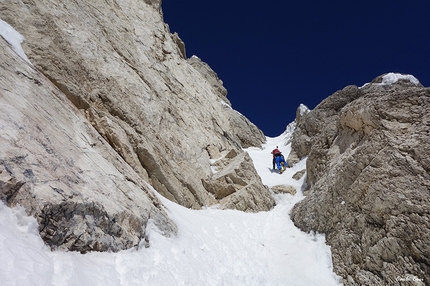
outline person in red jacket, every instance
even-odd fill
[[[277,166],[277,168],[280,173],[282,173],[288,166],[287,162],[286,162],[284,157],[278,148],[278,146],[276,146],[276,148],[270,153],[274,156],[273,157],[272,163],[274,171],[275,169],[275,163]]]
[[[276,146],[276,150],[275,148],[271,153],[273,155],[272,164],[273,168],[271,169],[275,170],[275,165],[276,164],[275,160],[276,162],[275,158],[275,154],[281,154],[281,153],[278,148],[278,146]]]
[[[270,153],[275,156],[278,154],[281,154],[280,149],[279,151],[278,146],[276,146],[276,148]]]

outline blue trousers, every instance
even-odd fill
[[[288,165],[285,160],[283,156],[276,156],[275,158],[275,162],[278,170],[281,170],[282,166],[281,165],[282,162],[287,168]]]

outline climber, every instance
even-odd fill
[[[279,151],[278,146],[276,146],[276,150],[275,148],[271,153],[273,156],[273,157],[272,163],[274,171],[275,169],[275,164],[276,164],[278,171],[282,174],[288,166],[287,161],[286,163],[284,156],[283,157],[282,152]]]
[[[273,155],[272,164],[273,168],[271,169],[275,170],[275,168],[276,160],[275,160],[277,155],[280,154],[281,154],[281,153],[278,148],[278,146],[276,146],[276,150],[275,148],[271,153]]]

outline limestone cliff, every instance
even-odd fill
[[[92,251],[116,251],[137,246],[142,240],[146,240],[145,229],[147,222],[151,219],[166,236],[176,233],[176,226],[168,217],[161,204],[148,185],[108,144],[87,121],[74,105],[45,77],[15,54],[6,42],[0,36],[0,65],[2,69],[0,79],[0,197],[11,206],[19,204],[38,219],[40,233],[45,242],[53,248],[75,250],[83,252]]]
[[[15,1],[7,0],[2,2],[0,18],[13,26],[25,39],[22,45],[33,66],[23,61],[10,62],[11,52],[3,53],[1,85],[4,113],[1,123],[8,132],[2,132],[2,192],[9,204],[21,203],[28,211],[53,228],[41,226],[45,241],[55,237],[55,243],[70,249],[84,250],[123,249],[135,244],[144,237],[144,226],[149,218],[159,222],[161,228],[164,220],[167,234],[175,232],[175,227],[166,216],[156,197],[146,186],[146,181],[165,197],[186,207],[195,208],[217,204],[225,208],[234,208],[246,211],[266,211],[275,205],[268,188],[264,186],[242,148],[261,145],[265,140],[263,133],[242,115],[234,110],[226,97],[227,93],[216,73],[206,64],[196,57],[186,59],[185,46],[177,34],[171,34],[163,19],[159,0],[109,1],[51,1],[43,0]],[[103,232],[107,235],[124,235],[124,242],[105,242],[108,246],[98,247],[99,240],[77,235],[91,230],[95,219],[98,225],[105,225]],[[129,237],[115,227],[119,220],[131,220],[135,234]],[[76,242],[72,248],[62,237],[69,230],[84,241]],[[231,186],[219,185],[220,177],[238,179],[242,183]],[[75,228],[67,229],[65,220],[74,220],[76,215],[82,218]],[[215,187],[229,188],[223,197],[212,195]],[[5,111],[15,109],[21,114],[17,119]],[[108,208],[100,197],[107,196],[113,205]],[[0,46],[2,50],[11,50],[3,40]],[[248,168],[247,172],[237,172],[237,168]],[[53,160],[45,160],[47,156],[55,156]],[[19,104],[28,101],[28,107]],[[215,173],[213,164],[219,164]],[[121,212],[126,209],[133,213]]]
[[[307,197],[292,210],[292,217],[296,225],[307,232],[311,230],[327,233],[327,243],[331,245],[335,272],[343,277],[345,285],[430,285],[430,146],[430,88],[425,88],[410,76],[389,74],[379,77],[363,87],[349,86],[329,97],[301,119],[292,140],[293,152],[300,157],[307,156]],[[399,80],[390,81],[393,77]]]

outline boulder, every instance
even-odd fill
[[[288,194],[295,195],[296,193],[297,192],[295,187],[288,185],[278,185],[271,187],[272,191],[277,194]]]
[[[300,180],[306,172],[306,169],[299,171],[295,173],[292,177],[292,178],[296,180]]]
[[[215,171],[215,173],[203,180],[203,184],[208,191],[219,201],[221,208],[228,209],[236,209],[249,212],[267,211],[271,209],[276,205],[267,186],[263,185],[261,180],[253,167],[253,163],[248,153],[242,152],[238,154],[233,149],[226,154],[224,158],[214,163],[215,170],[220,166],[222,167],[220,171]]]

